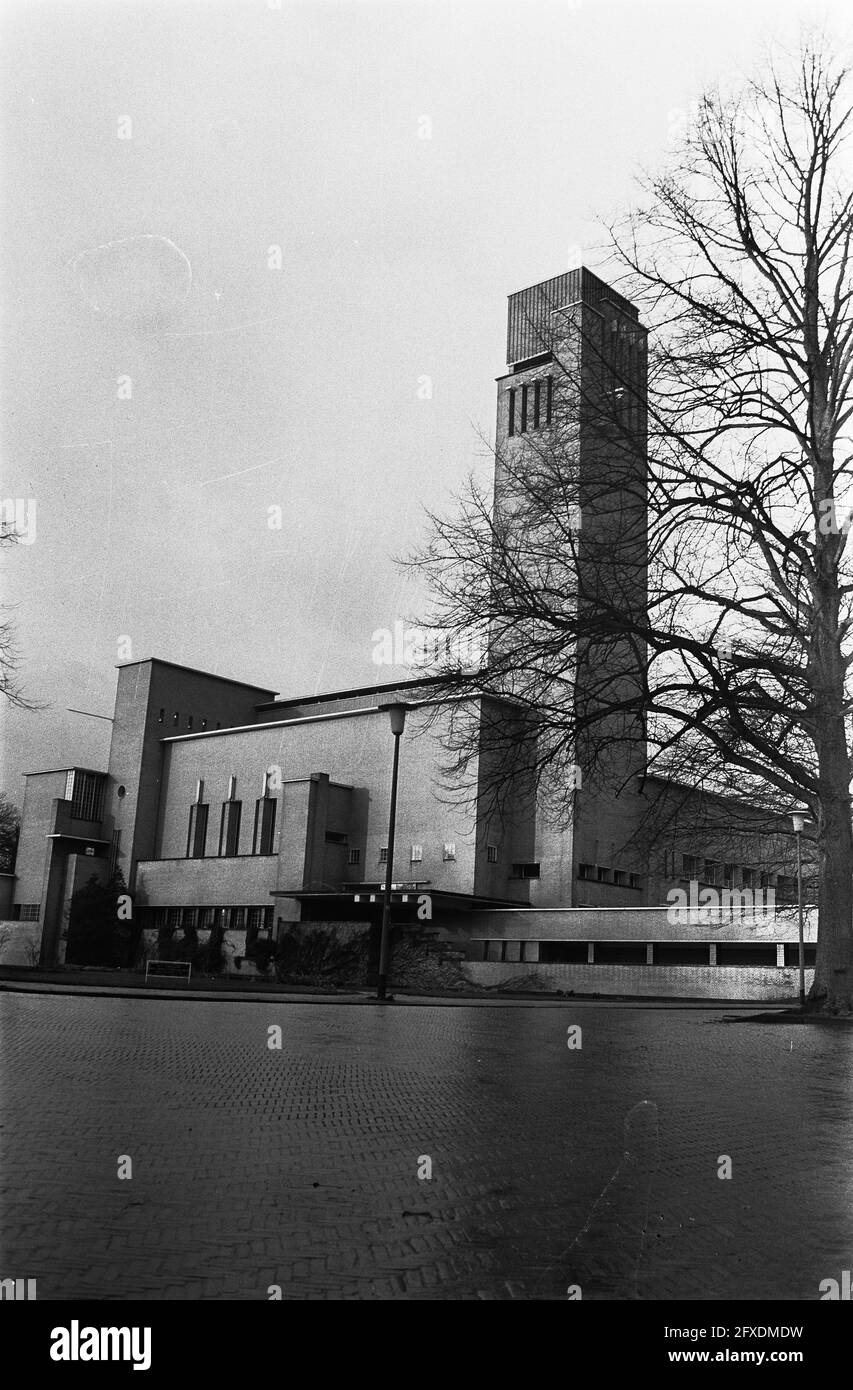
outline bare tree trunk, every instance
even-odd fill
[[[853,1012],[853,827],[851,823],[847,750],[843,715],[838,714],[823,720],[816,739],[819,757],[821,818],[818,828],[819,872],[819,933],[814,981],[809,996],[809,1006],[828,1012]]]

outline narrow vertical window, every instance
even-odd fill
[[[553,387],[553,379],[550,375],[547,379],[546,402],[546,424],[550,425],[552,421]]]
[[[510,388],[508,395],[508,436],[514,436],[515,432],[515,392],[514,388]]]
[[[197,802],[190,809],[187,845],[187,857],[194,858],[200,858],[205,857],[209,806],[205,803]]]
[[[242,802],[233,799],[223,803],[220,831],[219,855],[225,857],[236,857],[238,853],[240,824],[242,809]]]
[[[256,807],[253,843],[253,853],[259,855],[271,855],[273,851],[276,811],[276,800],[272,797],[262,797],[257,800]]]
[[[528,397],[529,387],[525,384],[522,389],[521,420],[520,432],[523,434],[527,431],[528,405]]]
[[[534,429],[538,429],[540,425],[541,399],[541,380],[536,380],[534,387]]]

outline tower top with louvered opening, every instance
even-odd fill
[[[508,298],[507,361],[509,365],[529,359],[551,349],[550,315],[555,311],[582,301],[602,311],[605,305],[636,321],[640,318],[637,307],[584,267],[580,267],[513,293]]]

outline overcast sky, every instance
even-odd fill
[[[106,762],[110,724],[65,713],[67,706],[111,714],[118,661],[156,656],[297,694],[405,676],[406,668],[374,665],[372,633],[409,617],[419,604],[393,563],[423,535],[423,507],[445,508],[471,468],[486,472],[494,418],[494,378],[504,370],[506,294],[564,271],[580,249],[592,270],[601,264],[599,219],[632,202],[639,168],[661,166],[703,85],[754,69],[773,37],[796,42],[800,23],[825,23],[845,37],[841,4],[543,0],[363,3],[135,3],[3,5],[3,166],[6,191],[3,278],[3,498],[36,499],[34,540],[3,556],[3,602],[14,606],[26,691],[49,708],[4,718],[2,787],[19,801],[21,770]]]

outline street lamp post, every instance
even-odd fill
[[[400,739],[405,726],[406,711],[410,706],[402,702],[392,702],[377,707],[388,712],[394,747],[389,817],[386,872],[382,912],[378,981],[376,999],[382,1001],[386,1000],[387,981],[390,944],[390,924],[395,834]]]
[[[803,901],[801,838],[806,819],[805,815],[801,813],[793,813],[791,817],[796,838],[797,852],[797,885],[798,907],[798,949],[799,993],[800,1007],[805,1008],[805,969],[804,946]]]

